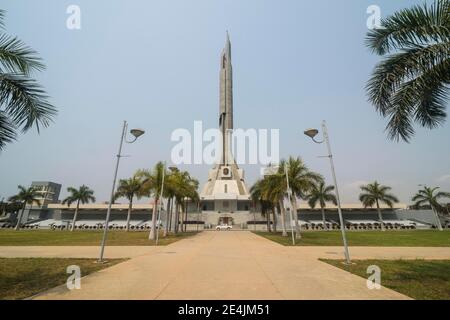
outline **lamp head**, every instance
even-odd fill
[[[138,138],[145,133],[145,131],[141,129],[131,129],[130,132],[136,139]]]
[[[307,129],[309,130],[305,130],[304,133],[304,134],[313,139],[314,139],[314,138],[318,133],[319,131],[316,129]]]

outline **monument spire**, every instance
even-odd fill
[[[228,32],[227,30],[225,47],[222,52],[221,59],[220,84],[220,93],[219,116],[219,125],[222,135],[222,143],[223,147],[222,151],[221,164],[225,165],[232,163],[230,148],[231,145],[230,140],[230,134],[233,127],[233,96],[232,75],[231,52],[231,44]]]
[[[243,169],[239,168],[233,156],[231,148],[232,135],[234,127],[233,122],[233,76],[231,58],[231,41],[227,31],[226,40],[220,58],[220,78],[219,89],[220,93],[219,104],[219,128],[222,134],[222,148],[220,158],[214,167],[208,174],[208,179],[200,195],[202,200],[207,201],[213,201],[203,204],[208,208],[226,215],[226,212],[235,212],[241,210],[248,211],[249,203],[249,194],[244,181],[244,173]],[[228,216],[224,216],[219,219],[228,219]]]

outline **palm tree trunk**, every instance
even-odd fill
[[[272,232],[270,224],[270,213],[268,212],[266,212],[266,218],[267,226],[267,230],[268,232]]]
[[[178,233],[179,227],[179,204],[177,200],[175,208],[175,215],[174,228],[174,232],[177,233]]]
[[[129,230],[129,227],[131,215],[132,207],[132,199],[130,199],[129,204],[128,212],[127,216],[126,227],[126,232],[130,231]]]
[[[175,202],[175,198],[173,196],[171,200],[170,212],[169,225],[169,229],[168,229],[170,233],[172,231],[173,221],[173,210]]]
[[[15,230],[19,230],[20,228],[21,221],[24,214],[25,209],[26,207],[26,203],[25,203],[23,208],[20,212],[18,216],[17,222],[15,228]]]
[[[378,200],[376,201],[378,216],[381,223],[381,230],[384,231],[386,230],[385,227],[381,212],[381,211]]]
[[[277,227],[276,229],[277,223],[277,218],[278,210],[278,206],[275,205],[274,207],[275,209],[273,211],[273,229],[276,234],[277,231]]]
[[[440,220],[439,216],[436,209],[435,210],[434,206],[431,206],[433,212],[435,216],[436,224],[436,226],[439,231],[443,231],[443,230]]]
[[[181,206],[181,211],[182,209],[180,216],[179,214],[180,222],[180,232],[183,232],[184,230],[184,215],[185,205],[184,207],[182,203]]]
[[[279,201],[280,207],[280,212],[282,227],[282,235],[283,237],[287,236],[286,226],[285,221],[285,211],[284,204],[282,200]]]
[[[294,195],[293,195],[291,200],[293,209],[294,212],[293,212],[295,224],[296,237],[297,239],[301,239],[300,226],[298,218],[297,203],[297,197]]]
[[[323,206],[321,206],[322,218],[323,222],[324,230],[328,231],[328,227],[326,223],[325,211]]]
[[[152,221],[151,228],[149,236],[150,241],[151,240],[156,240],[156,215],[157,210],[158,202],[159,199],[155,198],[153,210],[152,217]]]
[[[79,201],[78,199],[77,204],[74,215],[71,227],[71,233],[74,230],[75,224],[77,220],[77,218],[79,207],[80,199]]]
[[[168,198],[166,212],[166,221],[163,235],[165,238],[168,234],[169,222],[170,219],[169,215],[172,199],[173,198]]]
[[[186,200],[185,202],[185,210],[184,225],[183,223],[184,227],[184,232],[188,231],[187,230],[187,226],[188,212],[188,205]]]

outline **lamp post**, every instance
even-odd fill
[[[100,255],[98,261],[99,263],[103,263],[104,247],[106,242],[108,227],[109,220],[113,201],[114,201],[115,187],[119,165],[120,159],[123,156],[121,155],[123,142],[130,143],[130,144],[136,141],[139,137],[145,133],[145,131],[140,129],[131,129],[130,132],[134,137],[134,139],[130,141],[126,141],[126,132],[128,125],[127,121],[124,121],[123,124],[122,132],[120,140],[118,154],[115,156],[117,157],[115,166],[114,175],[110,200],[108,206],[105,222],[103,235],[101,245]]]
[[[291,229],[292,241],[293,245],[295,245],[295,238],[294,231],[294,227],[296,228],[297,226],[295,221],[297,221],[293,218],[293,214],[292,197],[292,191],[289,184],[288,169],[288,164],[286,163],[284,167],[285,168],[285,172],[287,187],[288,199],[290,210]],[[297,212],[294,213],[297,214]]]
[[[320,144],[325,142],[327,146],[328,154],[326,157],[328,157],[330,161],[331,170],[335,188],[336,192],[336,198],[338,206],[338,212],[340,221],[340,225],[344,247],[344,252],[347,265],[351,263],[347,242],[346,237],[345,228],[342,213],[340,200],[337,181],[335,171],[333,159],[326,123],[324,120],[322,123],[323,139],[322,141],[318,141],[313,138],[320,132],[316,129],[309,129],[303,132],[304,134],[311,138],[314,142]]]
[[[161,190],[159,200],[159,205],[157,218],[157,222],[158,228],[156,228],[156,240],[155,244],[156,246],[158,245],[159,237],[159,228],[161,213],[163,197],[164,185],[165,175],[166,167],[166,163],[164,162],[162,177]]]

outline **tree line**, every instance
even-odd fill
[[[311,208],[320,207],[324,228],[327,228],[325,213],[326,203],[338,204],[334,191],[335,187],[330,185],[326,185],[322,175],[310,170],[300,158],[290,157],[286,160],[282,160],[278,166],[274,167],[274,173],[266,175],[252,186],[250,190],[252,201],[260,203],[262,213],[266,218],[268,231],[271,231],[271,223],[276,231],[277,211],[280,215],[283,235],[287,235],[285,218],[287,209],[285,203],[287,202],[292,209],[293,213],[295,232],[297,238],[301,238],[300,227],[298,220],[298,201],[305,200]],[[396,196],[389,192],[393,189],[375,181],[366,185],[360,186],[361,192],[359,199],[364,208],[375,207],[377,211],[382,230],[385,230],[380,204],[383,203],[392,209],[394,204],[399,202]],[[430,188],[425,186],[412,197],[415,207],[429,206],[435,215],[436,227],[442,231],[439,214],[445,212],[439,200],[445,198],[450,198],[450,193],[439,191],[439,187]],[[288,190],[288,180],[290,191]]]

